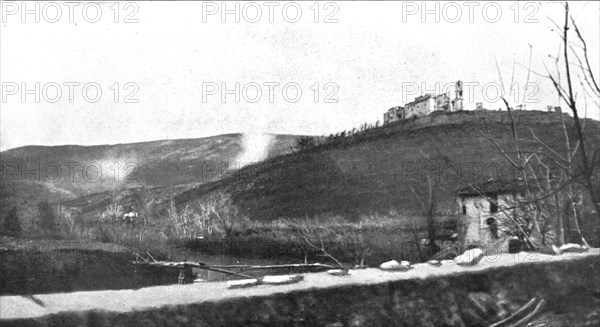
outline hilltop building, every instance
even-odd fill
[[[391,108],[385,113],[384,114],[384,124],[385,124],[400,120],[405,119],[404,115],[405,111],[404,112],[404,107],[398,106],[396,107]]]
[[[436,99],[435,95],[431,94],[426,94],[416,98],[411,102],[407,103],[405,106],[405,117],[410,118],[414,116],[421,116],[426,115],[430,113],[435,110],[436,106]]]
[[[521,180],[512,181],[502,180],[490,180],[482,184],[470,186],[457,190],[457,202],[462,215],[459,219],[459,225],[458,236],[460,245],[466,248],[475,246],[487,250],[492,253],[504,253],[509,252],[509,243],[514,237],[506,234],[503,222],[508,221],[508,215],[515,215],[515,203],[522,201],[524,197],[525,185]]]
[[[454,111],[463,110],[463,84],[461,80],[456,83],[455,96],[452,100],[449,95],[445,93],[436,95],[428,93],[415,98],[412,102],[407,103],[404,107],[400,106],[390,108],[384,115],[384,125],[392,122],[409,118],[427,115],[434,111],[442,110],[445,111]]]

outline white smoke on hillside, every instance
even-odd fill
[[[247,133],[242,135],[242,151],[234,160],[233,164],[235,168],[240,168],[249,164],[262,161],[267,158],[270,149],[275,139],[274,135],[259,133]]]

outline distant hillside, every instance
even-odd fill
[[[230,134],[196,139],[170,140],[125,144],[90,146],[28,146],[0,152],[0,162],[2,169],[0,185],[0,195],[1,211],[14,204],[24,206],[42,201],[56,202],[73,199],[83,196],[90,197],[93,203],[94,193],[117,192],[131,188],[148,187],[173,187],[177,191],[177,185],[197,185],[219,179],[229,168],[246,164],[238,159],[257,157],[243,155],[255,151],[260,152],[264,149],[258,149],[241,134]],[[260,146],[265,146],[267,153],[258,153],[269,158],[290,152],[297,136],[289,135],[266,135]]]
[[[137,206],[150,200],[164,208],[173,197],[180,208],[217,192],[228,193],[244,215],[254,220],[267,221],[279,218],[301,218],[322,215],[339,215],[351,220],[366,214],[386,214],[393,210],[402,215],[421,216],[421,204],[410,188],[421,194],[427,192],[426,173],[433,173],[440,211],[445,215],[457,213],[454,191],[470,182],[480,182],[492,177],[510,177],[512,173],[505,158],[485,137],[484,126],[503,148],[513,151],[508,113],[492,111],[461,111],[450,113],[440,112],[387,125],[306,150],[290,153],[297,136],[277,135],[270,143],[267,160],[241,168],[231,164],[242,155],[245,142],[240,134],[225,135],[193,140],[176,140],[105,146],[24,147],[0,153],[3,164],[23,160],[53,162],[100,162],[108,176],[94,183],[83,179],[72,183],[68,181],[31,181],[14,184],[3,182],[0,192],[3,211],[13,202],[24,206],[23,217],[36,217],[35,205],[38,201],[61,202],[70,207],[77,208],[90,219],[95,219],[112,203]],[[520,111],[517,123],[523,149],[540,150],[539,144],[533,140],[532,131],[545,142],[560,150],[564,145],[559,113]],[[115,183],[110,166],[114,162],[120,163],[135,162],[140,168]],[[600,143],[600,122],[587,119],[586,133],[588,142]],[[167,220],[164,209],[159,216]]]
[[[299,218],[325,214],[334,214],[353,219],[361,215],[375,213],[386,213],[392,210],[408,214],[420,214],[420,202],[411,190],[411,185],[418,193],[426,191],[425,171],[433,172],[438,181],[436,185],[440,208],[449,215],[456,211],[454,191],[470,182],[479,182],[491,177],[510,177],[512,173],[505,158],[484,136],[483,127],[487,126],[489,132],[503,148],[513,151],[508,112],[463,111],[450,113],[439,112],[425,117],[398,122],[368,131],[363,135],[354,135],[311,149],[270,159],[259,164],[246,167],[235,175],[188,190],[177,196],[176,200],[179,205],[184,205],[215,192],[230,193],[234,201],[246,216],[256,220],[270,220],[282,217],[292,217]],[[565,146],[558,113],[522,111],[518,113],[518,129],[523,149],[540,149],[540,145],[533,140],[532,131],[542,140],[558,149]],[[588,120],[586,129],[588,142],[600,142],[600,126],[598,121]]]

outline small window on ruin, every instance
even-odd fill
[[[466,205],[462,205],[462,214],[466,215],[467,214],[467,210]]]
[[[491,199],[490,204],[490,213],[497,213],[498,211],[497,200],[497,196],[495,196]]]
[[[498,207],[496,203],[490,202],[490,212],[493,213],[497,213],[498,211]]]

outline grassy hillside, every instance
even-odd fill
[[[0,153],[0,161],[5,168],[3,177],[9,177],[2,182],[23,181],[30,181],[49,183],[79,195],[112,189],[123,184],[152,186],[165,185],[176,185],[194,182],[204,182],[218,179],[218,173],[213,169],[233,162],[243,149],[243,139],[241,134],[229,134],[197,139],[169,140],[138,143],[94,146],[29,146],[8,150]],[[295,136],[289,135],[276,135],[268,156],[271,157],[290,152],[290,147],[294,144]],[[7,170],[17,168],[17,172]]]
[[[305,231],[314,237],[323,236],[329,252],[346,262],[358,263],[369,248],[370,263],[397,258],[416,260],[421,251],[415,248],[415,237],[422,239],[427,237],[419,195],[427,192],[427,176],[431,176],[439,205],[437,221],[440,225],[438,237],[452,235],[457,211],[454,192],[472,182],[476,183],[491,178],[510,178],[514,174],[505,158],[486,137],[493,137],[510,155],[513,149],[509,117],[506,112],[464,111],[451,113],[440,113],[387,125],[300,151],[290,152],[295,136],[278,136],[271,145],[267,160],[240,168],[226,166],[239,158],[244,140],[238,135],[226,135],[207,139],[170,141],[90,148],[85,147],[33,148],[43,160],[87,160],[110,161],[116,158],[136,158],[142,166],[120,183],[112,181],[85,184],[39,181],[3,184],[2,197],[4,211],[9,201],[17,201],[21,206],[18,215],[26,236],[48,237],[61,236],[124,244],[164,255],[174,246],[205,252],[243,256],[267,256],[303,259],[305,255],[319,261],[318,252],[307,246],[301,234]],[[517,123],[521,149],[533,151],[543,150],[532,133],[558,151],[563,151],[564,145],[560,114],[554,113],[524,111],[518,113]],[[72,213],[74,226],[63,213],[56,218],[57,227],[51,234],[39,224],[41,217],[37,202],[42,199],[54,203],[52,208],[58,212],[58,201]],[[600,143],[600,122],[588,120],[586,124],[587,142],[596,145]],[[23,148],[2,153],[2,158],[36,158]],[[142,220],[130,224],[120,219],[129,207],[138,212]],[[591,224],[583,226],[583,230],[593,232],[598,225],[593,219],[583,219]],[[219,210],[219,218],[207,213],[206,208]],[[302,218],[319,218],[311,221]]]
[[[236,175],[183,192],[176,199],[180,206],[216,192],[230,193],[235,204],[252,220],[267,221],[279,218],[298,218],[322,215],[340,215],[352,221],[361,216],[375,213],[384,214],[392,210],[402,214],[420,214],[421,204],[411,190],[411,185],[417,193],[427,192],[426,174],[432,174],[436,182],[435,186],[441,210],[448,215],[456,212],[454,191],[470,182],[482,181],[492,177],[509,177],[514,174],[503,155],[484,137],[489,134],[505,149],[513,151],[508,112],[476,111],[465,111],[450,113],[438,113],[425,117],[395,123],[300,152],[274,158],[242,169]],[[558,113],[524,111],[518,113],[518,133],[523,140],[521,144],[522,149],[538,150],[541,146],[533,140],[532,131],[543,141],[559,150],[565,146]],[[588,120],[586,129],[588,142],[600,143],[599,122]]]
[[[168,189],[168,194],[219,179],[230,165],[234,166],[241,153],[247,148],[242,134],[229,134],[197,139],[172,140],[125,144],[90,146],[28,146],[0,152],[0,165],[2,172],[0,183],[0,215],[3,216],[6,210],[13,205],[18,205],[25,225],[32,223],[26,217],[35,216],[35,206],[39,201],[62,202],[76,199],[77,206],[85,206],[91,204],[95,207],[105,206],[108,197],[125,196],[133,189]],[[273,157],[290,152],[296,138],[292,135],[271,135],[268,157]]]

